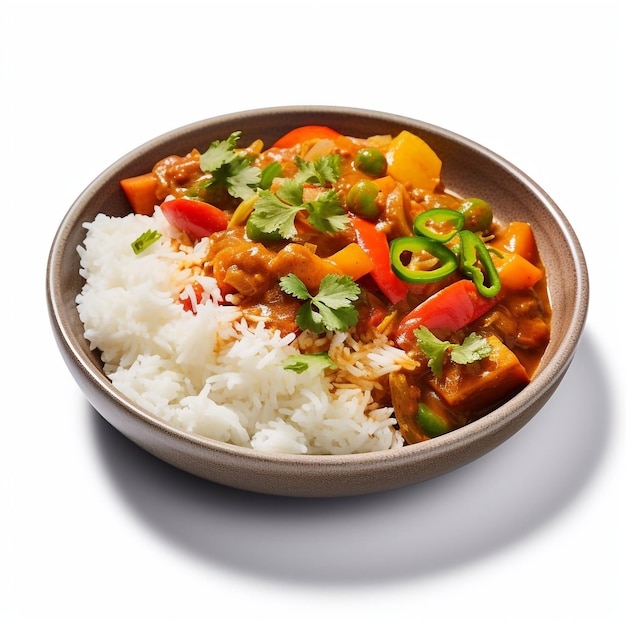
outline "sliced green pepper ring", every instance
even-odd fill
[[[411,283],[424,283],[435,282],[444,278],[455,272],[458,264],[456,255],[444,245],[426,237],[416,236],[402,237],[392,240],[390,246],[390,257],[392,270],[401,280]],[[404,263],[403,258],[408,254],[415,254],[425,252],[440,260],[440,265],[431,270],[412,269]]]
[[[413,224],[413,230],[416,235],[421,235],[442,243],[446,242],[453,238],[464,226],[464,216],[458,211],[452,209],[442,208],[435,208],[424,211],[416,217]]]
[[[461,244],[460,262],[461,270],[468,278],[471,278],[480,294],[486,297],[493,297],[498,294],[501,288],[501,282],[498,273],[488,250],[481,238],[474,232],[467,230],[463,230],[459,233]],[[487,279],[488,285],[485,284],[485,278]],[[478,265],[479,261],[483,268]]]

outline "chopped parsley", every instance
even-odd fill
[[[316,375],[328,368],[336,370],[337,366],[327,352],[313,354],[302,354],[292,355],[286,358],[283,364],[283,369],[293,371],[300,374],[307,370]]]
[[[148,230],[143,233],[135,240],[130,244],[135,254],[138,255],[149,247],[159,239],[161,238],[161,233],[155,230]]]
[[[448,351],[451,360],[458,364],[469,364],[487,357],[492,351],[491,346],[485,338],[473,332],[465,338],[462,344],[456,344],[438,339],[429,329],[422,325],[415,333],[420,348],[429,359],[427,364],[438,379],[442,374],[444,358]]]
[[[291,239],[298,233],[295,224],[296,215],[301,211],[307,211],[307,220],[313,227],[322,232],[339,232],[347,227],[349,218],[342,208],[337,192],[331,189],[320,193],[315,200],[308,202],[303,202],[303,193],[304,183],[288,178],[275,193],[267,190],[259,189],[257,193],[259,197],[249,218],[253,226],[263,233],[278,233],[283,239]]]
[[[337,274],[327,274],[321,281],[319,290],[316,296],[311,295],[302,281],[295,274],[291,273],[280,278],[279,285],[285,293],[305,302],[300,307],[296,315],[296,322],[301,329],[319,333],[327,331],[344,331],[355,325],[358,320],[358,312],[352,302],[360,296],[360,288],[351,277]]]
[[[200,157],[200,169],[212,175],[204,184],[206,188],[218,183],[224,185],[232,197],[246,199],[252,196],[261,178],[261,171],[258,167],[252,166],[249,157],[242,153],[238,153],[234,150],[241,135],[241,131],[232,132],[226,140],[213,142],[206,151]]]

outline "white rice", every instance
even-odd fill
[[[359,344],[349,333],[337,333],[330,337],[316,337],[308,334],[280,336],[260,323],[253,325],[245,321],[237,307],[223,302],[214,279],[198,274],[197,266],[207,254],[207,239],[192,247],[175,249],[171,241],[177,234],[156,208],[154,216],[131,215],[121,218],[98,215],[92,223],[84,224],[87,234],[83,245],[78,250],[85,286],[77,298],[78,311],[92,349],[100,349],[105,372],[115,387],[137,404],[175,427],[210,438],[263,451],[299,454],[346,454],[387,449],[403,446],[391,408],[378,406],[371,397],[380,377],[406,364],[406,356],[380,336],[370,345]],[[313,351],[327,350],[339,368],[322,374],[308,370],[300,373],[284,369],[284,360],[302,349]],[[184,311],[178,296],[196,280],[205,287],[202,301],[194,304],[195,311]],[[163,237],[137,256],[129,245],[149,228],[158,231]]]

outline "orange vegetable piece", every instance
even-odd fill
[[[337,268],[337,273],[347,275],[356,280],[368,274],[374,267],[374,263],[370,256],[356,243],[351,243],[346,246],[326,259],[326,261],[333,263]]]
[[[511,222],[506,227],[493,241],[492,245],[497,248],[503,249],[518,254],[535,265],[538,260],[538,252],[535,237],[531,225],[525,222]]]
[[[138,214],[148,215],[152,215],[154,211],[154,207],[158,202],[156,191],[158,182],[156,176],[152,172],[120,180],[120,184],[134,212]]]
[[[519,254],[501,249],[497,249],[501,256],[494,254],[492,258],[500,279],[503,288],[511,290],[522,290],[532,288],[543,276],[543,271],[538,267]]]

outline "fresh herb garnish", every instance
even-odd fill
[[[137,255],[145,250],[154,243],[161,237],[161,233],[155,230],[148,230],[143,233],[135,240],[130,244],[135,254]]]
[[[313,161],[306,160],[299,156],[295,156],[295,163],[299,170],[294,177],[295,182],[304,182],[314,183],[324,187],[328,183],[335,183],[339,179],[341,162],[339,154],[332,154],[319,157]]]
[[[424,325],[414,332],[420,348],[429,359],[428,365],[437,378],[441,377],[442,373],[445,354],[449,351],[450,360],[458,364],[468,364],[482,359],[489,355],[492,350],[491,346],[485,338],[473,332],[465,338],[462,344],[454,344],[448,341],[440,340]]]
[[[328,368],[336,370],[337,366],[327,352],[313,354],[302,354],[292,355],[286,358],[283,364],[283,369],[293,371],[299,374],[308,371],[316,375]]]
[[[301,329],[319,333],[327,331],[344,331],[355,325],[358,320],[358,312],[352,302],[357,299],[360,293],[360,288],[351,277],[337,274],[328,274],[321,280],[319,290],[316,296],[311,295],[302,281],[295,274],[291,273],[280,279],[279,283],[281,288],[285,293],[305,302],[298,310],[296,317],[296,322]]]
[[[293,238],[297,233],[295,222],[296,215],[301,211],[307,211],[307,220],[313,227],[322,232],[338,232],[346,228],[349,222],[349,218],[342,208],[338,194],[333,190],[322,191],[315,200],[308,202],[303,202],[303,192],[304,184],[298,182],[293,179],[287,179],[275,193],[261,189],[257,191],[259,197],[249,218],[255,228],[267,234],[277,232],[285,239]]]
[[[224,184],[230,195],[236,198],[247,199],[253,195],[261,177],[261,171],[258,167],[252,166],[249,157],[244,154],[235,151],[237,143],[241,136],[241,130],[232,133],[226,140],[213,142],[206,151],[200,157],[200,169],[212,175],[205,183],[206,188],[218,183]]]

